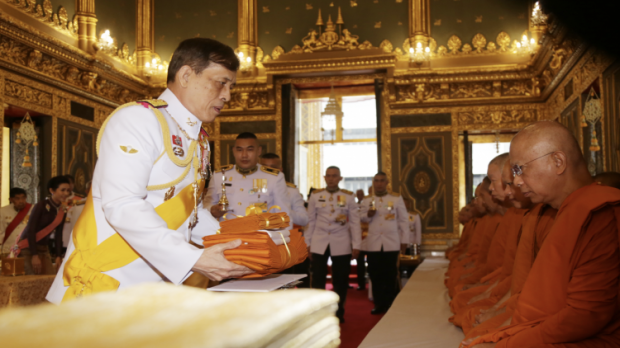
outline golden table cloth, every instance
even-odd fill
[[[338,296],[332,292],[321,290],[285,290],[266,293],[213,293],[199,289],[162,283],[140,285],[117,292],[105,292],[72,300],[60,305],[47,304],[24,308],[11,308],[0,311],[0,340],[2,347],[10,347],[117,348],[137,348],[141,347],[158,348],[231,347],[242,348],[277,347],[304,348],[337,347],[340,343],[339,323],[334,314],[337,308]]]
[[[0,308],[15,306],[25,306],[43,303],[55,277],[54,275],[28,275],[26,276],[18,276],[14,277],[6,276],[0,276]]]

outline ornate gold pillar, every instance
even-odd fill
[[[430,34],[430,0],[409,0],[409,35],[411,47],[415,47],[418,42],[421,42],[425,48],[429,42]]]
[[[238,51],[243,53],[244,57],[251,57],[253,66],[256,64],[256,49],[258,45],[257,32],[257,0],[238,0]]]
[[[96,29],[97,20],[95,12],[95,0],[78,0],[76,4],[77,6],[78,32],[78,47],[82,50],[91,54],[95,54],[97,50],[95,45],[97,42],[97,27]]]
[[[154,0],[137,0],[136,22],[137,48],[136,52],[138,72],[143,75],[145,63],[150,62],[152,53],[154,49]]]

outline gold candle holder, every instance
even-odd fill
[[[223,212],[224,212],[228,211],[229,207],[229,202],[226,195],[226,187],[225,183],[226,179],[225,172],[226,171],[222,170],[222,192],[221,197],[218,203],[222,207],[219,209]]]
[[[374,197],[373,197],[371,201],[369,210],[374,211],[376,210],[376,205]]]

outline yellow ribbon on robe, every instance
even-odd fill
[[[63,298],[63,302],[81,296],[99,292],[116,290],[120,285],[119,281],[101,272],[105,272],[123,267],[139,258],[135,250],[117,233],[97,245],[97,227],[95,218],[92,192],[88,197],[83,211],[75,225],[73,232],[73,241],[75,249],[66,262],[63,274],[64,285],[69,286]],[[194,193],[191,183],[183,189],[179,194],[155,208],[156,213],[166,222],[169,229],[176,230],[187,220],[194,210]],[[201,180],[197,187],[203,187]]]

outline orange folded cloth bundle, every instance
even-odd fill
[[[308,254],[306,243],[301,232],[296,229],[290,230],[290,243],[282,245],[276,245],[267,233],[255,231],[251,232],[231,232],[207,236],[203,237],[203,244],[205,248],[239,239],[243,242],[240,246],[234,249],[224,251],[225,257],[231,262],[248,267],[256,272],[240,278],[256,278],[279,272],[302,262],[307,258]]]
[[[282,212],[274,213],[268,212],[264,213],[235,218],[230,220],[225,220],[220,223],[220,230],[222,234],[226,233],[253,232],[258,230],[273,229],[284,229],[288,227],[290,223],[290,218],[286,213]]]

